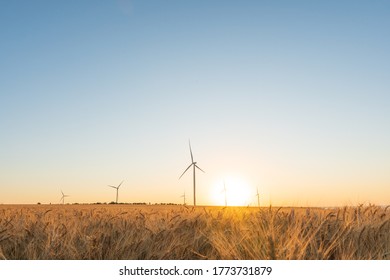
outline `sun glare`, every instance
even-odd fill
[[[224,205],[231,206],[246,206],[252,204],[255,194],[248,184],[243,180],[239,178],[235,177],[229,177],[220,180],[213,185],[212,192],[213,190],[212,196],[213,202],[215,205],[226,206]]]

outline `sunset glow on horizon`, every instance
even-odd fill
[[[229,178],[224,178],[222,182],[217,183],[213,186],[212,193],[212,197],[213,205],[225,206],[246,206],[251,205],[256,206],[252,203],[255,201],[255,189],[251,188],[246,182],[239,178],[231,177],[227,177]],[[226,191],[226,196],[224,195]]]

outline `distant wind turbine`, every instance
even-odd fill
[[[124,181],[123,181],[116,187],[111,185],[107,185],[110,187],[116,189],[116,205],[118,202],[118,195],[119,189],[122,184]]]
[[[205,173],[201,168],[197,166],[197,162],[194,162],[191,146],[190,142],[189,140],[189,144],[191,159],[191,163],[187,168],[182,174],[179,178],[180,179],[192,165],[193,167],[193,194],[194,206],[196,206],[196,185],[195,172],[197,167],[200,171],[201,171]]]
[[[258,207],[260,207],[259,193],[258,188],[257,186],[257,193],[256,194],[258,203]]]
[[[61,189],[62,196],[60,200],[60,203],[61,201],[63,205],[65,202],[65,197],[69,197],[69,195],[65,195]]]
[[[186,205],[186,195],[184,191],[184,194],[181,196],[179,197],[183,197],[184,201],[184,204],[182,205]]]

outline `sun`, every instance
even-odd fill
[[[248,183],[242,179],[238,177],[227,177],[224,179],[219,180],[213,184],[212,193],[212,200],[215,205],[228,206],[246,206],[250,204],[253,200],[254,195]]]

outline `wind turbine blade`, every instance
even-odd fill
[[[204,174],[205,172],[205,171],[201,169],[201,168],[196,165],[195,166],[195,167],[202,171]]]
[[[64,195],[63,191],[61,190],[62,195]]]
[[[187,168],[181,175],[179,178],[180,179],[186,172],[193,164],[192,162]]]
[[[119,188],[122,184],[124,181],[124,179],[118,186],[117,188],[119,189]]]
[[[111,185],[107,185],[112,188],[117,189],[117,187]]]
[[[193,157],[191,146],[190,141],[189,139],[189,145],[191,157],[191,162],[193,163],[194,162]]]

